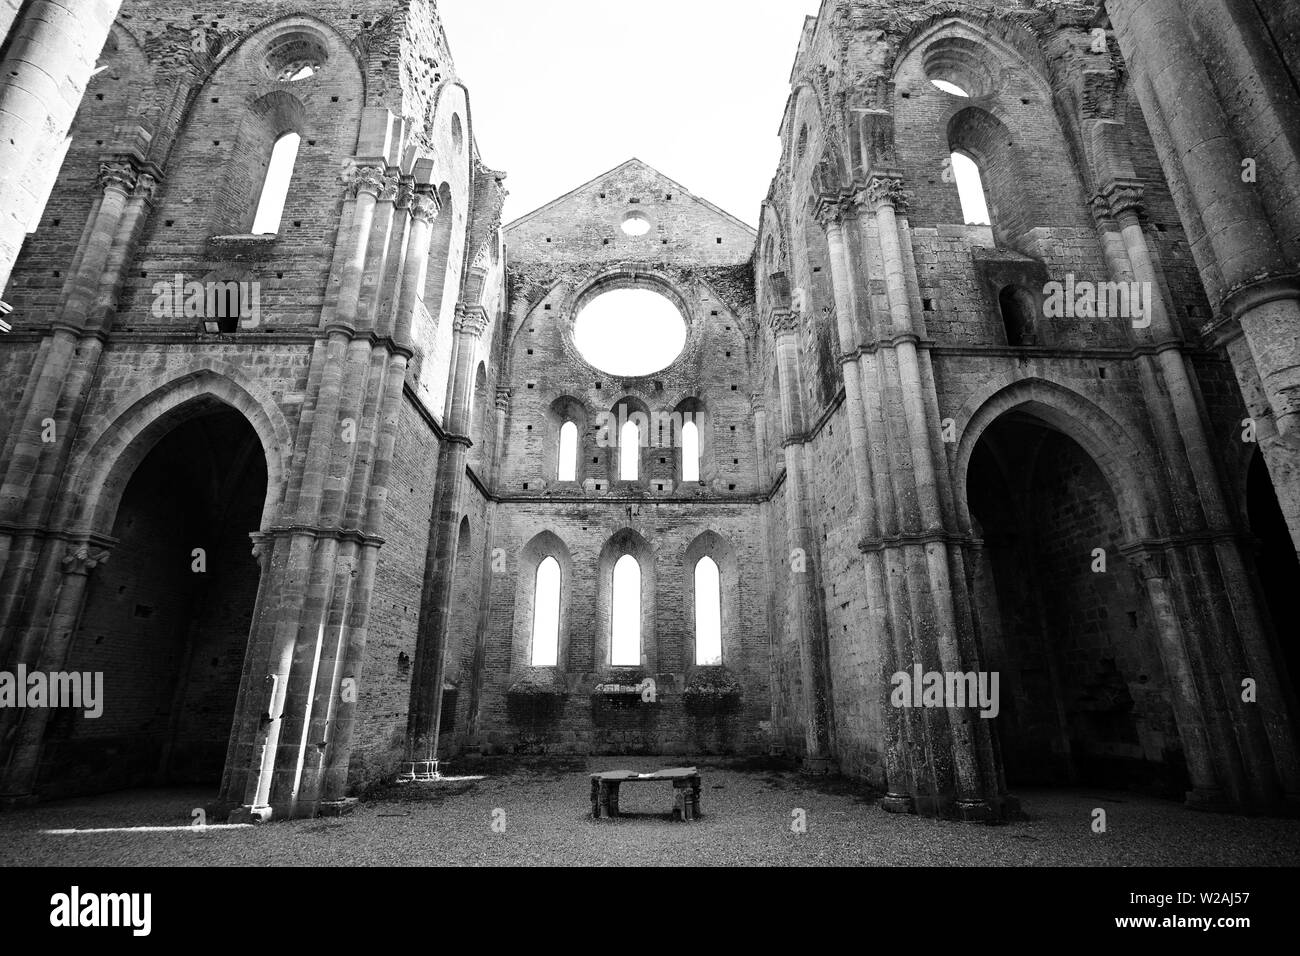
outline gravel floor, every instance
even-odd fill
[[[1001,826],[962,824],[885,813],[856,786],[844,780],[811,780],[794,773],[702,765],[702,820],[685,824],[669,820],[672,792],[666,782],[623,787],[621,802],[625,818],[590,820],[588,770],[626,768],[647,771],[667,764],[642,765],[634,758],[600,758],[582,770],[497,769],[482,777],[405,786],[343,818],[293,821],[252,828],[143,832],[49,834],[49,829],[186,825],[212,793],[204,790],[146,790],[66,801],[0,813],[0,865],[535,865],[1044,865],[1300,865],[1300,821],[1201,813],[1167,802],[1116,791],[1018,791],[1029,820]],[[1106,809],[1107,833],[1092,833],[1093,809]],[[807,831],[793,832],[799,810]]]

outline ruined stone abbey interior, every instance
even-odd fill
[[[753,227],[635,157],[512,222],[501,221],[508,180],[476,146],[472,90],[460,81],[434,0],[0,0],[0,387],[0,672],[103,672],[103,715],[51,708],[0,707],[0,799],[11,803],[178,783],[208,786],[227,818],[257,821],[337,813],[419,762],[622,755],[668,760],[763,757],[854,782],[887,810],[976,821],[1016,816],[1018,787],[1108,786],[1229,812],[1286,813],[1300,802],[1300,628],[1300,6],[1251,0],[825,0],[797,37],[777,165]],[[998,707],[898,705],[897,673],[997,674]],[[626,366],[596,356],[583,323],[600,309],[638,345]],[[619,311],[632,301],[658,305],[653,335]],[[957,187],[957,167],[973,169],[982,216]]]

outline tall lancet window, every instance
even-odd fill
[[[561,568],[555,558],[547,557],[537,567],[535,587],[531,662],[533,666],[556,666],[558,661],[558,647],[561,583]]]
[[[696,664],[702,666],[720,665],[722,661],[721,616],[721,591],[720,572],[716,563],[708,556],[700,558],[695,567],[695,610]]]
[[[279,138],[273,148],[251,232],[257,234],[278,234],[300,144],[300,135],[290,131]]]
[[[638,666],[641,662],[641,570],[637,559],[631,555],[623,555],[614,566],[611,605],[611,664],[615,666]]]
[[[577,425],[571,421],[567,421],[562,426],[559,433],[558,466],[558,480],[564,482],[576,481],[577,455]]]

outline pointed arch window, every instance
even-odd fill
[[[622,556],[614,565],[611,601],[611,665],[616,666],[639,666],[641,662],[641,571],[638,561],[634,556],[628,554]]]
[[[620,462],[619,473],[621,481],[634,481],[638,479],[640,440],[640,431],[636,420],[629,420],[621,426],[619,434]]]
[[[699,430],[697,424],[693,421],[688,421],[683,425],[681,434],[682,444],[682,472],[681,481],[686,482],[698,482],[700,478],[700,453]]]
[[[694,570],[695,582],[695,630],[696,664],[700,666],[714,666],[722,664],[721,609],[721,584],[719,567],[712,558],[705,556],[697,562]]]
[[[958,190],[962,208],[963,220],[967,225],[990,225],[991,223],[981,171],[976,161],[964,152],[954,151],[951,155],[951,166]]]
[[[558,465],[558,480],[562,482],[569,482],[576,481],[577,459],[577,440],[578,434],[577,425],[571,421],[566,421],[561,427],[559,434]]]
[[[558,662],[558,645],[560,616],[561,570],[558,561],[553,557],[546,557],[537,567],[534,597],[531,666],[556,666]]]
[[[298,133],[288,132],[279,137],[273,147],[251,231],[254,235],[278,233],[295,165],[301,139]]]

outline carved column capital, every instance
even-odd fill
[[[378,199],[384,187],[386,170],[382,167],[377,165],[350,165],[343,175],[346,199],[356,199],[363,194],[368,194]]]
[[[106,191],[110,189],[117,189],[129,196],[136,187],[137,179],[137,174],[133,163],[125,159],[118,159],[101,162],[98,175],[98,185]]]
[[[486,309],[478,305],[466,305],[462,303],[457,305],[455,311],[454,332],[458,334],[464,334],[478,339],[486,329],[489,321]]]
[[[503,412],[507,410],[509,406],[512,392],[510,388],[498,388],[496,391],[495,404],[496,409]]]
[[[251,554],[259,565],[262,571],[266,571],[269,565],[270,559],[274,546],[273,536],[262,532],[252,532],[248,535],[252,543]]]
[[[108,561],[110,555],[107,550],[99,549],[94,549],[87,545],[69,547],[65,556],[62,560],[63,568],[65,574],[87,575],[98,566]]]
[[[1144,188],[1140,182],[1129,180],[1112,180],[1103,187],[1100,195],[1108,205],[1111,214],[1117,221],[1127,217],[1141,218],[1145,215]]]
[[[425,185],[418,185],[414,187],[414,192],[410,206],[410,213],[413,218],[426,222],[432,222],[440,212],[441,203],[437,193],[432,187]]]
[[[410,212],[412,202],[415,195],[415,186],[414,181],[407,177],[400,177],[398,184],[397,193],[394,199],[394,206],[399,210]]]
[[[846,202],[844,198],[838,195],[822,195],[817,201],[814,214],[819,223],[829,232],[834,228],[841,226],[844,220],[853,214],[853,202]]]
[[[396,203],[401,191],[401,176],[399,170],[389,170],[383,177],[378,196],[378,200]]]
[[[800,313],[787,309],[774,309],[770,316],[770,323],[774,336],[778,339],[786,335],[796,335],[800,328]]]
[[[152,202],[160,185],[160,179],[150,172],[141,172],[138,177],[133,194],[147,202]]]
[[[893,207],[896,211],[902,213],[906,212],[911,195],[900,178],[875,176],[871,178],[855,198],[858,203],[868,208],[877,210],[886,205]]]
[[[751,412],[755,415],[765,413],[766,409],[765,397],[762,393],[755,392],[750,395]]]

